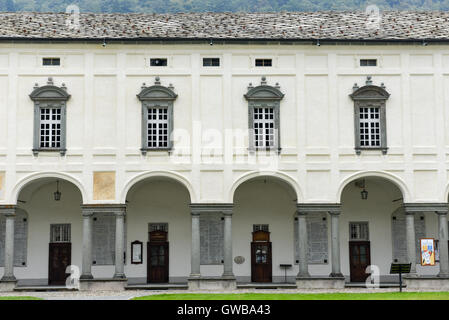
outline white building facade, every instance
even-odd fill
[[[409,286],[449,286],[447,218],[449,183],[449,46],[443,39],[432,41],[430,30],[423,38],[363,39],[320,37],[289,38],[286,22],[272,39],[257,38],[210,36],[184,36],[136,37],[112,31],[105,36],[52,35],[50,28],[38,36],[29,31],[3,29],[0,44],[0,273],[4,290],[22,286],[66,284],[67,265],[79,269],[82,289],[113,288],[136,285],[188,285],[190,289],[233,288],[260,283],[287,284],[300,288],[341,287],[350,282],[365,282],[368,276],[386,283],[397,282],[397,275],[390,275],[390,263],[412,263]],[[419,238],[438,239],[437,263],[433,266],[421,266]],[[32,14],[20,16],[32,30],[46,29],[58,15]],[[136,34],[165,22],[166,17],[148,16],[148,28],[138,24]],[[92,15],[99,24],[108,24],[115,16]],[[194,25],[197,15],[169,18],[185,20]],[[4,23],[14,18],[14,14],[0,14]],[[242,16],[231,17],[238,27]],[[135,30],[132,16],[127,30]],[[81,27],[90,17],[81,16]]]

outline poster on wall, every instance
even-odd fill
[[[422,238],[424,239],[420,239],[421,257],[421,265],[424,266],[434,266],[435,264],[435,242],[433,238]]]

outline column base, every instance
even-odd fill
[[[125,274],[123,273],[115,273],[113,277],[114,281],[116,279],[120,280],[121,279],[125,279],[125,280],[127,279]]]
[[[233,290],[237,289],[236,277],[232,276],[226,276],[224,277],[192,277],[188,278],[188,289],[191,290]]]
[[[334,278],[344,278],[343,274],[341,273],[331,273],[329,276],[329,277]]]
[[[79,285],[79,291],[124,291],[127,284],[127,278],[123,279],[80,279]]]
[[[406,285],[407,291],[414,290],[432,290],[449,291],[449,277],[429,276],[409,277],[408,275],[404,277],[404,284]]]
[[[80,280],[90,280],[94,279],[92,274],[83,274],[80,276]]]
[[[296,277],[296,285],[298,289],[345,289],[345,277],[312,277]]]
[[[3,280],[3,277],[1,281],[0,279],[0,292],[11,292],[15,289],[17,284],[17,280],[16,279],[12,280]]]

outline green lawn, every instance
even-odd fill
[[[27,296],[0,296],[0,300],[43,300],[43,299],[35,297]]]
[[[133,300],[449,300],[449,292],[405,292],[401,293],[397,292],[387,292],[385,293],[320,293],[306,294],[294,293],[290,294],[286,293],[281,294],[261,293],[212,294],[160,294],[133,298]]]

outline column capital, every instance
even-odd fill
[[[113,213],[116,215],[125,215],[126,213],[126,204],[90,204],[86,205],[81,205],[82,213],[83,216],[90,216],[97,212],[106,212]]]
[[[195,213],[195,214],[208,213],[215,213],[227,215],[232,215],[233,209],[233,204],[231,203],[198,203],[194,204],[190,204],[192,215]]]
[[[404,203],[403,206],[404,210],[406,214],[410,214],[426,212],[434,212],[438,214],[446,214],[448,211],[448,203]]]
[[[340,214],[341,210],[341,204],[337,203],[297,203],[297,214],[300,215],[309,213],[326,212],[327,212],[332,215],[333,214],[337,215]]]
[[[4,215],[7,217],[14,217],[16,214],[16,210],[17,206],[15,205],[0,205],[0,215]]]

